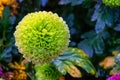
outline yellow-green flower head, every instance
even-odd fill
[[[36,77],[36,80],[59,80],[59,79],[62,75],[56,68],[54,65],[48,64],[44,64],[43,66],[37,65],[35,66],[36,74],[35,73]]]
[[[103,3],[108,6],[112,6],[117,7],[115,6],[120,6],[120,0],[103,0]]]
[[[52,12],[41,11],[39,12],[31,13],[25,16],[19,24],[17,25],[16,30],[14,34],[16,42],[15,44],[17,45],[19,50],[27,60],[31,60],[33,63],[38,64],[48,63],[53,59],[57,57],[58,57],[59,54],[63,53],[66,49],[69,43],[69,32],[67,24],[63,21],[64,20],[55,13],[54,15]]]

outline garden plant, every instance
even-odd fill
[[[0,80],[120,80],[120,19],[120,0],[0,0]]]

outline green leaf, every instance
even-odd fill
[[[9,47],[5,49],[4,50],[0,55],[0,59],[6,61],[7,62],[11,62],[12,60],[12,56],[11,52],[12,50],[12,46]]]
[[[96,75],[96,71],[94,67],[91,62],[90,62],[88,57],[84,51],[76,48],[67,48],[69,49],[65,51],[63,55],[60,55],[57,59],[52,61],[53,64],[56,65],[56,66],[58,70],[59,71],[64,75],[68,73],[73,77],[81,77],[82,75],[78,68],[75,66],[78,66],[84,69],[86,72],[91,74],[92,75]]]
[[[89,73],[93,75],[97,74],[96,73],[95,69],[91,62],[89,60],[81,59],[77,59],[73,61],[72,59],[71,62],[75,64],[75,65],[80,67],[84,69],[87,73]]]
[[[117,12],[119,13],[116,7],[116,10],[115,8],[111,8],[104,5],[98,4],[96,4],[94,8],[95,8],[94,12],[92,16],[91,21],[96,21],[95,27],[96,33],[100,33],[100,32],[104,31],[105,27],[111,27],[115,24],[113,23],[116,22],[116,18],[117,19],[119,14],[114,13]]]
[[[56,67],[57,67],[58,71],[62,73],[64,75],[68,74],[67,73],[66,69],[65,71],[65,66],[63,62],[57,59],[52,62]]]
[[[77,78],[82,77],[82,75],[78,68],[71,62],[67,61],[64,61],[65,65],[64,63],[65,67],[66,65],[65,69],[71,76]]]
[[[6,7],[4,8],[6,9],[4,9],[2,14],[1,23],[4,27],[8,27],[8,26],[10,22],[9,18],[11,14],[10,9],[8,6]]]
[[[95,33],[95,31],[91,31],[86,33],[81,36],[84,40],[79,43],[78,46],[79,48],[84,50],[87,54],[89,54],[90,57],[92,57],[94,53],[98,54],[102,54],[105,48],[105,45],[104,40],[108,39],[110,36],[108,32],[106,31],[104,31],[98,34]]]

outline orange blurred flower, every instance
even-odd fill
[[[2,13],[4,9],[6,6],[10,6],[12,11],[11,15],[12,14],[13,15],[19,13],[17,12],[18,4],[16,0],[0,0],[0,17],[2,17]]]
[[[115,63],[114,61],[114,57],[110,56],[107,57],[101,62],[98,64],[101,66],[105,69],[107,69],[113,67]]]
[[[25,71],[25,66],[23,62],[23,60],[19,65],[17,62],[11,63],[9,64],[11,68],[15,69],[13,70],[14,76],[13,80],[27,80],[27,75]]]

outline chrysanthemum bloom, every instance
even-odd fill
[[[120,73],[117,74],[108,78],[107,80],[120,80]]]
[[[57,14],[53,14],[52,12],[41,11],[39,12],[31,13],[25,16],[22,20],[18,25],[14,34],[16,42],[15,44],[17,45],[19,50],[27,60],[31,60],[34,63],[39,64],[48,63],[53,59],[57,57],[58,57],[59,54],[63,53],[66,49],[69,43],[69,32],[68,27],[61,17],[60,18]]]
[[[108,6],[120,6],[120,0],[103,0],[103,3]]]
[[[58,79],[62,76],[60,72],[56,69],[54,65],[46,64],[45,64],[42,66],[37,65],[35,66],[36,74],[36,80],[60,80]]]

